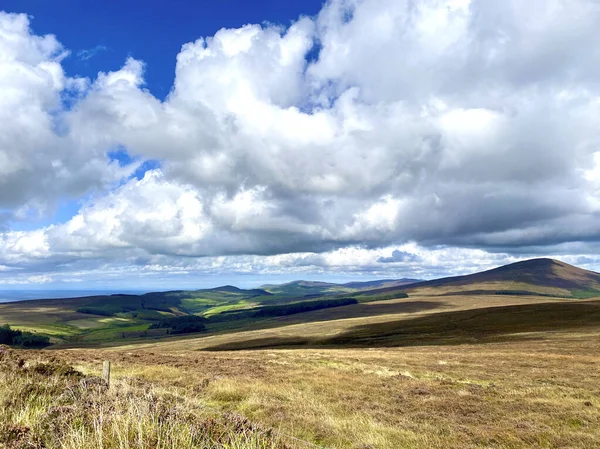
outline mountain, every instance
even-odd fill
[[[497,268],[469,275],[444,278],[412,284],[405,289],[410,294],[442,294],[485,293],[530,295],[534,294],[563,297],[586,298],[600,296],[600,274],[579,268],[557,260],[545,258],[538,258],[514,263]]]
[[[394,288],[420,281],[421,280],[404,278],[402,279],[387,279],[359,282],[352,282],[341,284],[325,282],[299,280],[281,284],[274,284],[264,285],[259,288],[277,296],[278,295],[298,297],[317,296],[333,294],[342,294],[377,288]]]
[[[419,279],[404,278],[400,279],[386,279],[370,281],[360,282],[352,282],[346,283],[341,285],[348,288],[352,288],[360,290],[367,289],[375,288],[396,287],[420,282],[423,281]]]
[[[324,282],[299,280],[281,284],[274,284],[264,285],[259,288],[267,291],[272,294],[277,295],[300,297],[350,292],[354,291],[354,289],[344,287],[339,284]]]
[[[244,295],[249,297],[256,296],[269,296],[272,294],[262,289],[241,289],[237,287],[229,285],[222,286],[208,289],[200,290],[195,290],[200,294],[210,292],[217,292],[237,294]]]
[[[356,290],[364,294],[389,296],[395,294],[408,293],[411,297],[422,296],[458,295],[463,294],[495,294],[532,295],[580,299],[600,297],[600,274],[573,266],[561,261],[545,258],[541,258],[518,262],[493,269],[468,275],[442,278],[428,281],[419,281],[396,285],[385,285],[385,280],[381,281],[383,286]],[[361,283],[349,283],[355,285]]]

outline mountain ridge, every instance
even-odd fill
[[[474,291],[480,291],[484,293],[497,293],[536,294],[565,297],[589,297],[600,296],[600,273],[598,273],[580,268],[559,260],[547,258],[537,258],[516,262],[491,269],[466,275],[447,277],[415,283],[406,288],[408,292],[421,293],[436,290],[445,290],[444,294]]]
[[[338,283],[318,281],[296,280],[280,284],[266,284],[258,287],[274,294],[286,294],[291,296],[304,297],[313,297],[316,295],[321,295],[351,293],[362,291],[367,291],[374,288],[393,287],[397,287],[423,281],[419,279],[403,278],[398,279],[379,279],[368,281],[354,281],[343,283]]]

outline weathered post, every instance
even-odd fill
[[[107,386],[110,386],[110,361],[106,360],[103,364],[103,372],[102,377],[105,382],[106,382]]]

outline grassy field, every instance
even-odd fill
[[[113,375],[119,386],[144,384],[161,397],[178,398],[216,416],[236,414],[262,429],[269,429],[328,448],[591,448],[600,440],[600,306],[600,301],[577,301],[527,296],[455,296],[411,298],[359,304],[247,324],[245,329],[106,348],[32,351],[18,351],[26,356],[68,363],[87,375],[97,375],[105,358],[113,362]],[[277,442],[292,448],[307,446],[286,436]],[[224,350],[254,346],[257,340],[268,343],[260,350]],[[156,433],[150,426],[139,438],[151,440]],[[178,422],[178,431],[189,432],[187,424]],[[16,422],[30,428],[20,414]],[[251,441],[233,447],[255,447]],[[146,410],[144,402],[136,407]]]
[[[261,320],[241,321],[236,327],[229,323],[222,327],[203,335],[195,335],[184,337],[170,337],[162,340],[160,346],[166,350],[176,351],[184,347],[190,350],[204,350],[221,345],[240,344],[245,345],[257,340],[265,340],[279,343],[282,340],[294,341],[298,339],[320,340],[340,335],[360,326],[382,326],[386,323],[413,319],[428,316],[438,316],[443,313],[475,310],[487,307],[501,307],[515,305],[542,304],[574,304],[569,300],[530,296],[468,295],[464,296],[430,297],[416,297],[370,302],[329,309],[318,310],[300,314]],[[135,347],[142,347],[147,343],[141,342]]]
[[[568,288],[570,298],[528,294],[508,294],[521,286],[514,281],[500,295],[476,289],[477,293],[463,294],[453,288],[466,286],[461,279],[411,292],[409,297],[394,298],[394,292],[387,288],[347,293],[360,303],[268,318],[209,322],[206,332],[184,336],[165,335],[164,329],[148,329],[153,313],[163,317],[189,313],[191,307],[222,307],[221,314],[238,314],[235,303],[225,304],[210,298],[187,298],[171,310],[144,309],[135,317],[123,311],[109,317],[78,313],[75,301],[54,301],[0,308],[0,318],[18,319],[31,330],[62,335],[63,343],[42,351],[12,350],[12,367],[0,369],[0,448],[78,448],[182,447],[197,448],[305,448],[313,444],[328,448],[376,449],[399,448],[479,448],[494,449],[599,447],[600,433],[600,299],[586,299],[597,287],[594,273],[566,270],[566,280],[556,278],[555,265],[544,262],[552,271],[531,271],[528,282],[549,278],[554,288]],[[97,398],[97,392],[76,386],[60,372],[34,369],[40,362],[73,367],[86,379],[100,374],[103,359],[112,361],[115,387]],[[289,299],[266,294],[269,299],[237,298],[243,308],[290,303]],[[66,406],[74,418],[65,422],[53,419],[54,408]],[[235,288],[218,295],[236,295]],[[178,412],[164,415],[164,409]]]
[[[577,329],[562,329],[520,333],[505,341],[472,344],[467,341],[422,346],[366,348],[332,348],[279,349],[209,352],[194,350],[202,344],[194,340],[123,347],[108,350],[84,349],[51,352],[52,357],[73,364],[86,373],[98,374],[103,359],[111,359],[118,382],[147,382],[155,389],[180,397],[190,398],[212,410],[239,413],[254,423],[330,448],[530,448],[591,448],[600,440],[600,371],[600,326],[587,326]]]
[[[261,427],[234,413],[223,414],[207,409],[193,394],[183,397],[158,385],[127,377],[113,379],[110,387],[100,378],[83,372],[55,359],[49,361],[40,355],[13,351],[0,345],[0,448],[13,449],[37,448],[94,449],[168,449],[172,448],[267,449],[286,449],[286,445],[273,429]]]

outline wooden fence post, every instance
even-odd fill
[[[110,386],[110,361],[106,360],[103,364],[103,372],[102,377],[105,382],[106,382],[107,386]]]

